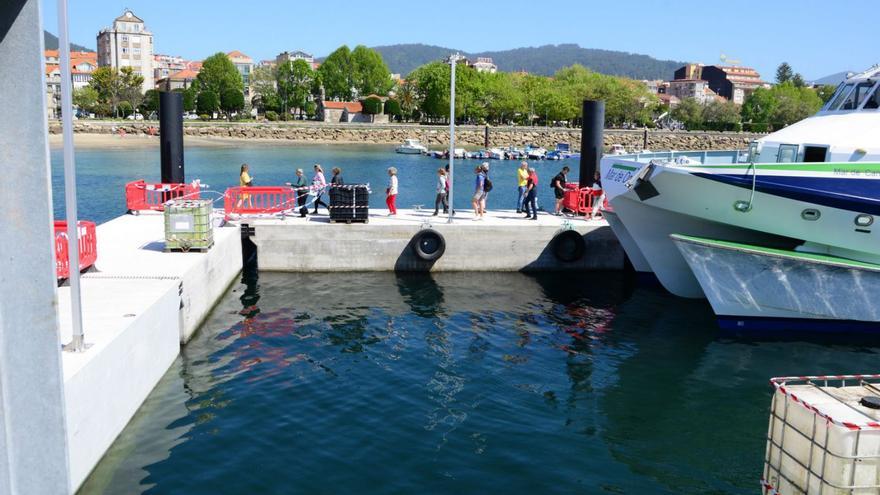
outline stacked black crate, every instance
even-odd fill
[[[369,206],[369,196],[370,192],[368,184],[353,184],[355,185],[333,186],[330,189],[330,218],[331,222],[343,222],[347,223],[356,222],[368,222]]]

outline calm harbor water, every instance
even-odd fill
[[[758,493],[770,393],[767,378],[777,375],[876,371],[878,348],[853,343],[741,340],[717,335],[709,306],[633,285],[620,274],[363,274],[245,274],[224,298],[84,485],[80,493],[216,494],[221,493],[401,493],[522,493],[737,494]]]
[[[740,339],[718,334],[709,305],[635,286],[626,275],[615,273],[573,274],[259,274],[247,272],[222,300],[81,489],[83,494],[354,493],[366,494],[451,493],[519,493],[736,494],[757,493],[763,457],[770,392],[767,379],[780,375],[876,372],[878,348],[874,342]],[[400,206],[432,205],[434,173],[443,161],[394,154],[391,146],[294,146],[243,143],[235,146],[187,148],[187,174],[220,191],[236,183],[240,163],[249,162],[258,185],[279,184],[291,179],[295,166],[308,170],[314,162],[343,168],[346,181],[373,183],[373,207],[382,207],[387,166],[400,169]],[[159,180],[158,148],[136,149],[82,149],[77,152],[80,218],[104,222],[124,213],[123,185],[133,179]],[[496,189],[490,196],[489,208],[513,208],[515,162],[491,162]],[[551,205],[550,179],[565,162],[538,163],[540,203]],[[56,213],[63,216],[61,155],[51,150]],[[456,182],[459,191],[471,192],[474,161],[463,161]],[[469,193],[456,196],[456,207],[466,209]]]
[[[188,146],[185,151],[186,177],[188,181],[199,179],[219,194],[208,193],[204,197],[217,198],[230,186],[237,186],[240,165],[248,162],[256,185],[280,185],[293,180],[296,168],[303,168],[308,181],[312,179],[314,163],[321,163],[329,182],[331,167],[340,166],[346,183],[369,183],[373,192],[370,203],[372,208],[385,208],[385,188],[388,180],[387,167],[398,167],[400,188],[397,204],[399,208],[409,208],[416,204],[434,208],[436,170],[449,162],[418,155],[401,155],[394,152],[394,145],[290,145],[260,142],[244,142],[220,146]],[[76,153],[79,217],[101,223],[125,213],[124,185],[140,178],[154,183],[160,180],[160,158],[158,145],[153,147],[133,148],[79,148]],[[515,161],[490,161],[492,178],[495,188],[490,195],[488,208],[513,209],[516,205]],[[565,165],[573,169],[569,180],[577,181],[578,160],[531,162],[539,173],[538,201],[540,206],[553,207],[553,193],[549,186],[552,177]],[[469,209],[474,185],[473,168],[481,162],[477,160],[456,160],[454,201],[457,209]],[[53,191],[56,218],[64,216],[62,150],[54,146],[51,151]],[[215,205],[222,208],[222,200]]]

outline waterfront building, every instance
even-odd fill
[[[317,69],[320,64],[316,63],[313,55],[303,51],[285,51],[278,55],[275,60],[275,65],[281,64],[290,61],[303,60],[310,64],[313,69]]]
[[[50,119],[60,118],[61,100],[60,88],[61,84],[60,56],[58,50],[45,50],[44,55],[46,76],[47,114]],[[78,90],[88,85],[92,78],[92,74],[97,67],[97,56],[96,52],[71,51],[71,76],[73,89]]]
[[[716,66],[704,66],[701,72],[702,78],[709,83],[709,88],[720,96],[738,104],[744,103],[746,97],[752,93],[758,88],[764,85],[760,75],[756,70],[747,67],[729,66]]]
[[[156,82],[156,89],[167,91],[172,91],[178,89],[188,89],[193,83],[198,76],[198,72],[191,69],[184,69],[171,74],[167,77],[160,79]]]
[[[227,53],[227,55],[241,75],[245,100],[249,104],[251,95],[250,86],[250,77],[254,67],[253,59],[240,51],[235,50]]]
[[[112,26],[103,29],[97,34],[98,60],[98,65],[102,67],[107,66],[112,67],[118,70],[124,67],[132,67],[135,73],[144,76],[143,91],[154,89],[154,79],[153,34],[146,29],[144,21],[135,15],[130,10],[126,10],[122,15],[114,19]]]
[[[718,96],[711,90],[707,81],[700,79],[677,79],[669,82],[669,86],[666,93],[681,100],[687,98],[691,98],[695,99],[703,105],[715,99]]]
[[[712,92],[717,95],[738,104],[744,103],[746,97],[756,89],[765,85],[757,71],[749,67],[705,65],[692,63],[675,70],[675,78],[671,83],[682,81],[695,81],[700,80],[705,81]],[[680,86],[685,84],[679,82]]]
[[[674,76],[674,80],[702,79],[702,69],[703,65],[699,63],[689,63],[675,71]]]
[[[497,73],[497,66],[493,63],[493,59],[489,57],[478,57],[475,62],[470,64],[473,68],[479,72]]]
[[[316,116],[318,121],[334,123],[345,122],[370,122],[369,116],[363,114],[363,105],[359,102],[343,102],[323,100],[319,102]]]
[[[159,80],[166,78],[175,73],[183,70],[187,68],[187,61],[179,56],[175,56],[159,54],[154,54],[154,78],[157,82],[157,87]]]

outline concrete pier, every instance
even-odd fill
[[[84,328],[88,349],[82,353],[62,353],[65,401],[64,414],[66,427],[71,486],[75,490],[86,478],[176,358],[181,344],[190,338],[241,270],[241,248],[240,231],[236,228],[215,228],[215,246],[206,253],[164,253],[164,219],[159,213],[138,216],[125,215],[97,227],[99,257],[94,270],[82,276],[82,288]],[[69,287],[59,287],[58,292],[61,342],[69,341],[71,334]]]
[[[490,211],[484,220],[474,221],[471,211],[458,211],[453,224],[449,224],[445,216],[432,217],[433,210],[401,210],[391,218],[382,209],[371,215],[369,224],[330,224],[327,214],[304,218],[243,219],[237,222],[253,228],[252,240],[258,249],[260,270],[307,272],[337,271],[512,271],[567,270],[619,270],[624,268],[624,251],[604,220],[588,221],[582,217],[568,218],[541,213],[538,220],[529,220],[513,211]],[[414,236],[425,227],[437,230],[446,240],[445,254],[436,262],[428,263],[415,256],[410,245]],[[586,247],[584,257],[574,262],[562,262],[552,253],[551,242],[556,235],[567,228],[580,233]]]

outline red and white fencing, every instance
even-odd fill
[[[273,215],[296,208],[297,192],[294,188],[285,186],[247,186],[243,187],[229,187],[224,194],[224,208],[227,221],[233,216],[252,215]]]
[[[80,260],[79,267],[79,271],[85,270],[96,262],[97,256],[96,226],[93,222],[83,221],[78,222],[79,252]],[[70,277],[70,262],[68,238],[66,221],[54,221],[54,235],[56,266],[57,279],[65,279]]]
[[[126,184],[125,191],[127,209],[132,212],[147,211],[164,211],[165,202],[178,199],[199,199],[201,186],[199,182],[185,183],[146,183],[143,179]]]

